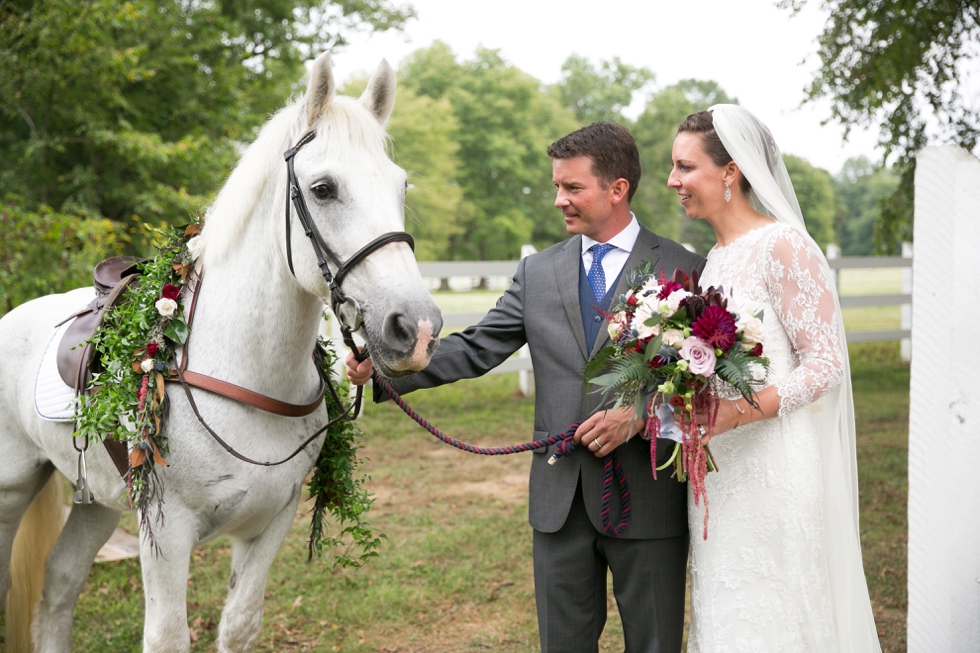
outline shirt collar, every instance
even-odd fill
[[[628,225],[612,238],[606,242],[617,248],[630,253],[634,245],[639,234],[640,228],[635,215],[631,212],[631,220]],[[589,250],[588,249],[599,242],[588,236],[583,235],[582,240],[582,254]]]

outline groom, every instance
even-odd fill
[[[546,463],[554,447],[533,453],[529,493],[529,521],[533,529],[535,591],[542,653],[594,653],[606,619],[606,569],[612,570],[613,587],[623,624],[627,653],[681,651],[688,539],[685,486],[664,473],[652,479],[649,442],[634,436],[644,425],[632,418],[632,409],[594,411],[600,397],[587,395],[581,374],[587,359],[609,341],[604,313],[627,288],[626,271],[648,261],[669,275],[676,269],[703,268],[703,258],[639,225],[629,208],[642,172],[634,139],[625,127],[610,123],[595,123],[561,138],[549,147],[559,208],[572,238],[522,260],[510,288],[479,324],[443,338],[427,369],[391,384],[400,393],[484,375],[528,342],[537,381],[533,440],[559,434],[578,421],[575,452],[551,466]],[[632,501],[631,521],[624,534],[616,538],[603,533],[600,515],[604,457],[616,450],[624,468]],[[364,384],[372,370],[369,359],[360,365],[349,355],[348,372],[352,382]],[[665,439],[658,444],[657,459],[666,459],[674,443]],[[614,491],[610,517],[615,524],[620,514],[619,496]]]

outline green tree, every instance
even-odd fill
[[[383,30],[402,26],[413,10],[395,7],[389,0],[243,0],[239,2],[190,2],[179,0],[4,0],[0,5],[0,192],[4,198],[2,228],[4,277],[0,300],[6,307],[69,285],[88,284],[93,257],[124,247],[136,253],[144,250],[142,223],[182,223],[208,204],[233,164],[240,148],[294,87],[303,73],[303,60],[325,48],[344,45],[346,33],[355,28]]]
[[[420,260],[443,260],[451,258],[450,243],[463,232],[469,206],[463,202],[463,190],[458,181],[460,163],[457,154],[459,147],[453,139],[459,126],[448,100],[416,95],[410,88],[399,89],[394,111],[388,126],[394,146],[394,160],[408,171],[410,186],[406,196],[406,228],[416,239],[416,257]]]
[[[556,92],[542,90],[540,82],[505,61],[496,50],[479,49],[471,61],[459,61],[445,43],[435,42],[432,46],[416,51],[403,62],[399,73],[404,85],[418,95],[449,102],[457,123],[453,138],[458,145],[459,168],[456,180],[464,193],[460,214],[462,231],[450,238],[450,256],[455,259],[512,259],[525,242],[546,246],[565,238],[564,226],[553,204],[554,195],[551,179],[551,164],[546,152],[549,143],[577,127],[572,113],[563,107]]]
[[[900,182],[896,190],[884,200],[876,231],[877,249],[884,254],[894,252],[902,240],[911,241],[915,153],[930,142],[926,108],[939,128],[938,139],[958,144],[968,150],[974,150],[980,138],[980,114],[974,94],[965,87],[967,77],[959,69],[971,60],[975,70],[978,52],[974,46],[980,39],[980,5],[974,0],[822,0],[830,20],[819,38],[821,66],[806,91],[808,101],[829,98],[832,117],[847,128],[880,124],[879,143],[884,148],[886,162],[893,153]],[[808,0],[781,0],[780,5],[798,11]]]
[[[705,221],[688,219],[679,203],[676,192],[666,186],[672,166],[671,150],[678,125],[690,114],[718,103],[737,103],[716,82],[688,79],[665,88],[653,95],[632,129],[640,153],[643,175],[631,206],[639,221],[656,232],[670,238],[691,244],[703,255],[716,243],[713,229]]]
[[[874,251],[874,227],[880,216],[882,199],[894,193],[898,183],[898,177],[890,170],[873,164],[864,156],[850,159],[844,163],[839,174],[833,178],[835,194],[838,199],[838,207],[835,222],[836,237],[844,255],[849,256],[872,255]]]
[[[807,230],[821,248],[826,249],[827,244],[834,242],[835,196],[831,176],[826,170],[813,166],[805,159],[792,155],[785,154],[783,157],[801,208]]]
[[[622,110],[630,104],[635,93],[643,89],[654,80],[654,74],[648,69],[629,66],[616,57],[609,61],[603,61],[596,67],[584,57],[573,54],[568,57],[561,67],[562,76],[559,85],[562,103],[573,111],[577,120],[583,125],[599,121],[624,123],[628,122],[622,114]]]
[[[91,219],[83,216],[57,213],[44,204],[33,210],[25,207],[22,198],[8,193],[0,202],[0,276],[0,315],[34,297],[92,284],[92,269],[96,263],[112,253],[125,237],[116,225],[107,219]]]
[[[144,221],[182,220],[204,207],[236,158],[236,146],[253,138],[254,130],[281,101],[302,72],[302,61],[313,51],[344,43],[344,34],[356,25],[378,30],[401,26],[412,10],[395,8],[386,0],[245,0],[241,2],[183,2],[175,0],[6,0],[0,14],[0,163],[0,192],[18,192],[27,205],[45,204],[60,212],[125,221],[135,216]]]

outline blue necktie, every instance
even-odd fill
[[[606,293],[606,281],[604,271],[601,262],[605,255],[616,246],[608,244],[595,244],[589,248],[593,255],[593,259],[589,270],[587,276],[594,295],[597,301],[601,301]]]

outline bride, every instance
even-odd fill
[[[733,392],[721,400],[710,445],[720,470],[705,479],[710,506],[709,536],[692,536],[691,581],[692,620],[689,652],[820,652],[863,653],[880,651],[861,560],[853,408],[846,344],[836,291],[824,256],[806,230],[798,202],[779,151],[768,129],[745,109],[735,105],[718,105],[688,117],[679,127],[672,151],[673,168],[667,185],[676,190],[688,217],[709,221],[717,237],[701,279],[702,286],[723,286],[733,299],[732,307],[764,309],[765,353],[772,361],[768,386],[756,394],[757,409]],[[701,534],[704,507],[688,502],[691,533]]]

